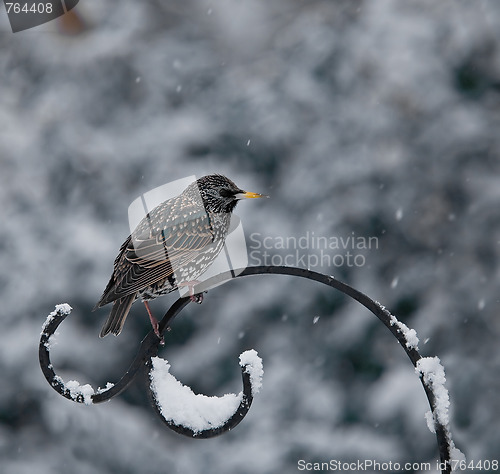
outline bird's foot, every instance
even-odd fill
[[[162,346],[166,345],[165,344],[164,336],[161,334],[160,333],[159,328],[159,324],[157,320],[155,318],[155,324],[152,324],[153,328],[154,331],[156,335],[160,340],[159,344]]]
[[[188,286],[188,292],[190,300],[195,303],[200,304],[202,303],[203,299],[203,292],[195,294],[194,291],[194,287],[202,282],[197,280],[191,280],[193,281],[184,282],[179,285],[179,288]]]
[[[197,293],[199,294],[190,295],[190,300],[195,303],[200,304],[203,302],[203,293]]]

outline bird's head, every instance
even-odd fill
[[[239,200],[253,198],[269,197],[264,195],[252,192],[248,192],[241,189],[230,179],[222,175],[215,174],[213,175],[208,175],[198,179],[193,185],[195,185],[201,197],[206,210],[209,212],[228,213],[232,212]]]

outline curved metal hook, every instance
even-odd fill
[[[251,275],[274,274],[295,276],[319,282],[336,289],[356,300],[378,317],[397,339],[416,368],[422,358],[415,344],[408,339],[408,329],[380,304],[352,287],[332,277],[302,268],[278,266],[257,266],[225,272],[210,278],[194,287],[194,293],[198,294],[232,279]],[[116,385],[94,393],[69,387],[54,372],[49,356],[50,338],[57,328],[70,312],[65,305],[59,305],[46,321],[41,336],[39,350],[40,365],[49,384],[59,393],[69,399],[82,403],[99,403],[121,393],[132,381],[139,370],[150,367],[152,357],[157,355],[160,340],[152,331],[143,339],[138,353],[127,372]],[[437,406],[435,387],[420,370],[419,376],[429,402],[435,421],[435,428],[439,451],[444,473],[451,473],[451,450],[453,445],[449,431],[436,414]],[[245,393],[245,385],[249,383],[243,372],[243,380],[245,397],[235,413],[222,427],[209,429],[198,432],[165,420],[168,427],[179,433],[192,437],[203,438],[216,436],[231,429],[239,423],[249,411],[252,398],[248,396],[248,385]],[[176,300],[159,323],[160,335],[164,332],[172,320],[191,300],[187,297]],[[159,408],[155,401],[154,405],[157,412]]]
[[[55,311],[49,315],[43,327],[39,345],[39,360],[41,369],[46,379],[53,389],[66,398],[79,403],[100,403],[106,401],[123,392],[137,376],[138,371],[144,367],[145,362],[157,354],[158,350],[159,340],[153,332],[148,333],[141,343],[138,353],[126,372],[117,384],[108,384],[107,389],[98,389],[96,393],[90,388],[82,392],[79,388],[64,382],[62,378],[56,374],[50,359],[50,340],[59,326],[71,312],[71,307],[65,303],[61,305],[57,305]],[[179,300],[170,307],[163,319],[167,323],[174,318],[189,301],[183,301]]]
[[[96,391],[89,385],[81,386],[77,381],[65,382],[60,376],[56,374],[50,359],[50,340],[59,326],[71,312],[72,308],[66,304],[60,304],[48,317],[43,327],[39,345],[39,360],[42,371],[46,379],[55,391],[66,398],[78,403],[90,404],[104,402],[123,392],[135,378],[140,370],[146,370],[150,372],[152,358],[157,355],[160,341],[154,332],[150,331],[143,340],[136,356],[129,368],[117,384],[108,384],[107,389],[100,389]],[[248,364],[241,364],[243,384],[243,389],[239,406],[225,422],[217,426],[197,431],[164,418],[161,412],[161,407],[149,386],[148,394],[153,406],[168,428],[178,433],[194,438],[206,439],[220,435],[236,427],[246,416],[251,406],[256,388],[252,382]],[[170,321],[190,302],[190,298],[181,298],[174,303],[167,312],[162,320],[164,330]]]

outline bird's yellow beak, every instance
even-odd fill
[[[242,192],[244,193],[239,193],[234,196],[238,199],[260,198],[268,198],[269,196],[257,193],[251,192]]]

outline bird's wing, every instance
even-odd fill
[[[179,222],[169,222],[167,226],[159,228],[150,227],[137,234],[132,234],[132,238],[125,250],[125,258],[130,262],[146,268],[154,268],[168,260],[174,270],[183,265],[191,254],[195,255],[213,242],[214,234],[207,215],[204,211]]]
[[[143,219],[129,239],[123,244],[120,253],[115,261],[115,267],[113,277],[114,281],[103,295],[101,299],[102,305],[138,291],[166,278],[173,275],[175,271],[193,261],[199,253],[214,242],[214,235],[209,218],[204,209],[200,210],[195,204],[189,205],[184,204],[181,216],[172,217],[171,212],[176,209],[175,203],[168,205],[168,201],[153,210],[150,214]]]

